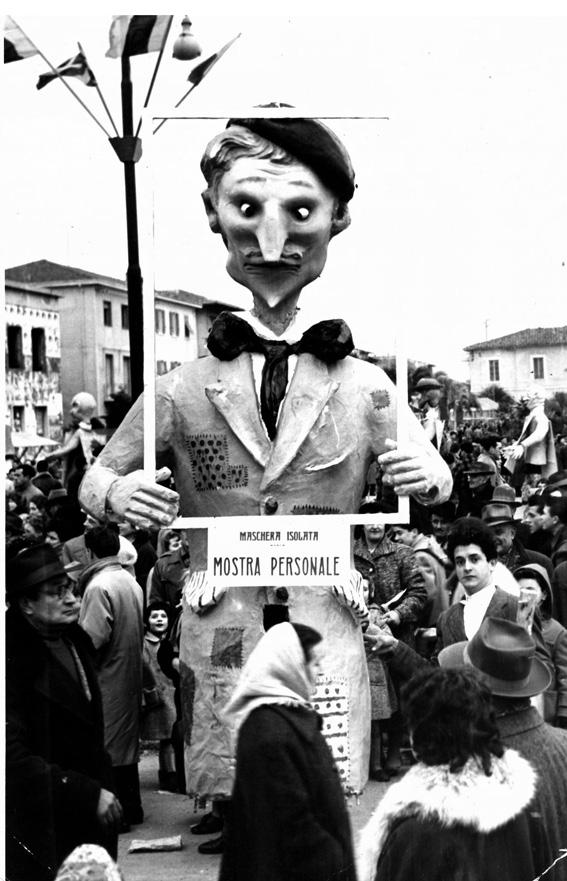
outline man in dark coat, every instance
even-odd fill
[[[504,503],[492,501],[482,509],[481,518],[490,528],[495,538],[497,554],[497,559],[513,573],[520,566],[536,563],[544,567],[551,579],[553,572],[553,566],[551,560],[543,554],[533,550],[526,549],[516,535],[516,527],[517,523],[514,519],[512,507]]]
[[[22,551],[9,561],[7,577],[9,608],[6,618],[7,663],[6,671],[6,877],[12,881],[51,881],[64,858],[77,845],[88,842],[102,844],[111,854],[116,855],[117,830],[122,816],[121,806],[111,789],[111,765],[104,749],[101,698],[92,661],[93,648],[88,636],[77,624],[79,605],[70,588],[66,573],[54,550],[49,545],[40,545]]]

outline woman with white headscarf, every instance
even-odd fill
[[[321,640],[320,634],[308,626],[286,622],[273,626],[262,638],[250,656],[226,712],[234,720],[237,732],[236,773],[230,816],[225,829],[225,844],[219,881],[329,881],[356,881],[350,824],[339,776],[329,748],[322,734],[320,717],[311,707],[310,700],[317,672],[317,645]]]

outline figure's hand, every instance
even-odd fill
[[[179,497],[176,492],[160,485],[150,479],[145,471],[139,470],[118,478],[111,484],[107,498],[107,504],[112,510],[113,514],[121,520],[127,520],[136,527],[145,529],[158,528],[169,525],[177,516]],[[171,472],[166,467],[157,472],[155,480],[163,480],[169,477]]]
[[[101,787],[96,813],[97,819],[103,826],[110,827],[118,826],[122,820],[123,814],[122,807],[116,796],[111,792]]]
[[[217,605],[228,590],[228,586],[224,585],[213,585],[208,578],[207,572],[202,569],[191,574],[186,584],[184,592],[185,600],[193,612],[200,614]]]
[[[435,460],[428,454],[426,449],[415,443],[409,442],[400,445],[392,439],[388,439],[384,442],[389,451],[378,456],[377,461],[384,473],[383,482],[391,486],[397,495],[402,496],[427,493],[436,488],[436,483],[438,475],[435,471]]]
[[[524,454],[524,448],[522,444],[513,444],[509,450],[508,454],[510,458],[514,460],[518,460],[522,458]]]

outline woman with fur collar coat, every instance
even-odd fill
[[[533,881],[551,862],[547,841],[539,816],[529,810],[535,792],[536,775],[531,765],[514,750],[503,748],[499,739],[487,689],[472,670],[440,670],[420,672],[406,687],[404,694],[405,708],[417,762],[400,781],[390,788],[361,834],[358,852],[358,881]]]

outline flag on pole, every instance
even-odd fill
[[[76,77],[87,86],[96,86],[97,84],[95,76],[89,66],[85,56],[81,51],[73,57],[60,64],[56,69],[57,73],[51,72],[40,75],[36,87],[38,90],[44,87],[52,81],[62,76]]]
[[[218,51],[194,67],[188,77],[188,81],[197,86],[226,52],[241,34],[238,34]]]
[[[106,56],[116,58],[123,56],[132,56],[161,50],[164,39],[167,33],[170,16],[132,15],[113,16],[109,35],[110,43]]]
[[[7,63],[24,59],[40,53],[16,23],[10,16],[6,15],[5,20],[4,45],[4,62]]]

